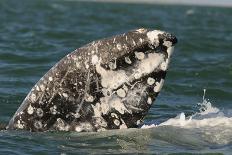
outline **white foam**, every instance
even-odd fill
[[[153,124],[149,125],[145,125],[145,123],[141,128],[145,129],[157,127],[157,125]]]
[[[144,125],[140,128],[151,128],[163,126],[170,126],[179,127],[181,128],[193,130],[199,132],[197,133],[201,133],[202,137],[206,139],[207,141],[219,144],[227,144],[231,142],[232,142],[232,117],[228,116],[224,116],[226,115],[222,111],[215,107],[213,107],[211,103],[205,99],[205,89],[202,103],[197,104],[201,106],[199,110],[201,112],[198,112],[191,116],[187,118],[183,112],[176,117],[174,118],[169,119],[166,121],[158,125],[157,124],[145,125]]]
[[[221,110],[217,109],[219,108],[213,107],[211,103],[205,99],[206,88],[205,90],[204,88],[203,102],[202,103],[198,103],[198,104],[200,107],[199,111],[201,112],[198,114],[203,115],[205,115],[215,113],[217,113]]]

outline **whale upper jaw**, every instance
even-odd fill
[[[46,73],[36,84],[29,93],[8,124],[7,129],[20,129],[32,131],[63,130],[61,131],[99,131],[107,129],[115,129],[135,127],[140,124],[150,108],[153,102],[162,88],[172,53],[177,40],[172,34],[157,30],[150,31],[142,28],[120,35],[113,37],[95,41],[80,48],[69,54],[61,60]]]

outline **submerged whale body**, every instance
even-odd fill
[[[7,129],[37,131],[46,131],[50,130],[67,131],[101,131],[111,129],[117,129],[137,127],[141,123],[161,89],[163,85],[166,73],[174,45],[177,41],[176,37],[168,33],[157,30],[148,30],[142,28],[109,38],[92,42],[74,51],[66,56],[50,69],[36,84],[29,93],[8,124]]]

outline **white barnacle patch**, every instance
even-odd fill
[[[110,109],[110,107],[108,103],[108,101],[105,97],[101,97],[103,98],[100,98],[100,102],[102,103],[96,103],[94,106],[93,104],[91,105],[93,109],[94,113],[94,117],[101,117],[102,113],[104,115],[108,113]]]
[[[84,129],[80,128],[82,127],[77,125],[75,128],[76,133],[77,132],[80,132]]]
[[[119,118],[118,117],[116,113],[111,113],[111,117],[115,118]]]
[[[117,68],[116,60],[115,58],[114,62],[109,62],[109,66],[111,70],[113,70]]]
[[[132,64],[132,62],[129,57],[125,57],[125,62],[128,64]]]
[[[101,111],[101,107],[100,103],[96,103],[95,105],[91,104],[92,107],[94,112],[94,116],[97,117],[101,117],[102,112]]]
[[[136,45],[136,43],[133,39],[132,42],[135,47]]]
[[[118,119],[114,119],[114,121],[113,121],[116,126],[119,126],[120,125],[120,121]]]
[[[39,86],[42,91],[45,91],[45,86],[42,84]]]
[[[142,28],[135,30],[140,33],[145,33],[146,31],[146,29]]]
[[[117,95],[122,98],[124,98],[126,95],[126,93],[124,89],[121,88],[117,90]]]
[[[84,131],[92,131],[93,129],[93,127],[90,123],[86,122],[82,122],[84,123],[79,123],[81,124],[77,125],[76,124],[75,131],[79,132]]]
[[[39,109],[36,109],[36,113],[38,117],[43,117],[44,112],[43,111],[41,108],[37,108]]]
[[[142,52],[135,52],[135,56],[136,56],[138,60],[141,60],[145,58],[145,54]]]
[[[93,65],[96,65],[97,64],[99,60],[97,55],[93,55],[92,58],[91,62],[92,62]]]
[[[133,73],[135,74],[133,74],[135,79],[138,79],[142,77],[142,72],[139,68],[138,70]]]
[[[127,129],[128,128],[126,124],[124,124],[124,123],[120,125],[120,129]]]
[[[93,102],[94,101],[94,97],[91,95],[87,93],[85,96],[85,101],[88,102]]]
[[[158,71],[160,70],[160,66],[162,62],[164,62],[165,55],[161,53],[149,53],[144,59],[143,56],[139,56],[138,57],[143,60],[137,62],[137,63],[134,69],[132,69],[133,73],[131,75],[127,75],[125,70],[119,70],[115,71],[111,70],[107,70],[102,67],[101,66],[99,62],[96,66],[96,70],[101,76],[101,83],[102,87],[108,89],[108,90],[112,90],[116,89],[125,83],[127,83],[132,81],[135,79],[140,79],[142,76],[147,75],[157,70]],[[141,54],[143,55],[145,53]]]
[[[107,131],[106,130],[105,128],[100,128],[96,130],[98,131],[97,132]]]
[[[76,55],[71,55],[71,58],[75,61],[79,60],[78,59]]]
[[[38,85],[35,86],[37,91],[40,91],[40,89]]]
[[[17,127],[15,128],[22,129],[24,128],[24,124],[20,121],[22,120],[18,120],[15,126]]]
[[[68,124],[66,127],[64,120],[60,119],[62,118],[57,118],[55,125],[58,130],[61,131],[68,131],[70,127]]]
[[[78,113],[73,113],[73,116],[76,118],[80,118],[81,115],[77,112]]]
[[[68,94],[66,93],[62,93],[62,96],[66,98],[68,98]]]
[[[128,128],[123,119],[121,119],[122,124],[121,124],[119,128],[121,129],[125,129]]]
[[[94,126],[97,127],[107,127],[107,122],[101,117],[95,117],[95,122]]]
[[[155,79],[154,79],[150,77],[147,79],[147,82],[149,85],[153,85],[155,83]]]
[[[152,72],[156,69],[157,69],[160,64],[164,61],[164,55],[159,53],[150,53],[149,52],[148,57],[141,61],[136,70],[134,75],[136,79],[137,79],[144,75],[148,74]]]
[[[172,46],[172,42],[168,41],[164,41],[163,45],[167,47],[171,47]]]
[[[34,111],[34,109],[30,104],[29,107],[27,109],[27,113],[30,115],[32,115]]]
[[[79,62],[74,63],[76,64],[76,68],[80,69],[79,68],[81,67]]]
[[[159,34],[163,34],[164,32],[157,30],[153,30],[155,31],[149,31],[147,34],[147,36],[150,41],[150,43],[156,47],[159,45],[159,40],[158,36]]]
[[[51,77],[49,77],[49,81],[53,81],[53,78]]]
[[[36,102],[36,96],[33,92],[30,96],[30,99],[32,103]]]
[[[128,87],[125,85],[123,85],[123,88],[127,94],[128,91]]]
[[[118,50],[122,50],[122,48],[121,44],[117,44],[116,46]]]
[[[83,63],[85,64],[85,68],[88,69],[89,69],[89,61],[87,60]]]
[[[43,126],[41,122],[42,121],[35,121],[34,123],[34,127],[37,129],[41,129]]]
[[[160,79],[162,80],[160,82],[156,82],[156,86],[154,88],[154,92],[159,92],[161,89],[163,85],[164,81],[164,79]]]
[[[51,107],[50,110],[51,114],[56,115],[57,113],[57,106],[55,105]]]
[[[161,70],[166,71],[168,67],[168,60],[167,58],[166,62],[162,62],[160,66],[160,68]]]
[[[111,96],[112,94],[112,93],[111,89],[106,89],[104,88],[103,87],[102,92],[104,96]]]
[[[128,112],[127,108],[125,106],[121,101],[119,98],[112,98],[114,99],[110,100],[110,104],[109,102],[110,106],[111,107],[118,111],[119,113],[124,114],[126,110]]]
[[[101,75],[102,81],[101,79],[101,84],[104,88],[115,89],[124,83],[127,82],[128,77],[127,76],[124,70],[113,71],[111,70],[106,70],[99,65],[101,64],[97,64],[96,67],[96,71]]]
[[[89,64],[87,64],[85,65],[86,69],[89,69]]]
[[[100,100],[101,102],[101,106],[100,104],[101,107],[101,111],[103,115],[104,113],[104,115],[108,113],[110,109],[108,102],[103,98],[101,98]]]
[[[149,105],[152,104],[152,100],[151,97],[148,97],[147,102]]]

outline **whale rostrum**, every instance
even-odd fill
[[[157,30],[151,30],[141,28],[123,34],[92,42],[82,47],[77,49],[63,58],[48,71],[36,84],[31,90],[8,124],[7,129],[22,130],[26,130],[35,132],[40,131],[75,131],[79,132],[84,131],[102,131],[112,129],[133,128],[139,126],[162,88],[174,46],[177,42],[176,37],[171,34]]]

